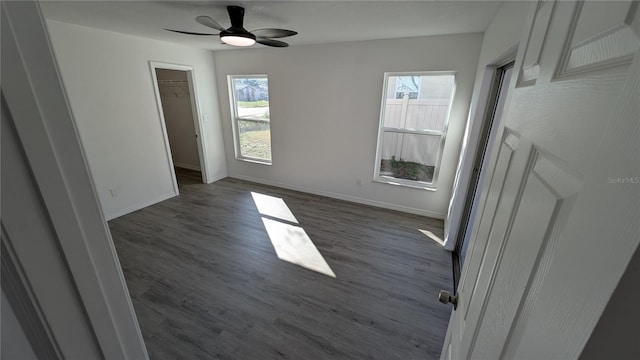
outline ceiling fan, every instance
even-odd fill
[[[203,25],[220,31],[219,34],[200,33],[169,29],[165,30],[188,35],[211,36],[219,35],[221,41],[227,44],[235,46],[251,46],[257,42],[264,45],[274,47],[286,47],[290,44],[274,39],[292,36],[297,34],[297,32],[290,30],[270,28],[261,29],[257,29],[250,32],[243,27],[244,8],[239,6],[226,6],[232,26],[227,29],[224,28],[209,16],[200,16],[196,17],[196,21]]]

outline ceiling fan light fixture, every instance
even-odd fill
[[[249,33],[239,33],[235,34],[220,34],[221,41],[229,45],[235,46],[244,47],[250,46],[256,43],[255,36]]]

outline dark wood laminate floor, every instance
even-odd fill
[[[451,309],[437,302],[438,290],[451,288],[451,255],[417,229],[424,229],[442,237],[441,221],[228,178],[209,185],[201,184],[198,172],[178,171],[180,196],[113,220],[109,224],[149,354],[152,359],[434,359],[439,357]],[[333,278],[278,259],[250,192],[282,198],[335,274]]]

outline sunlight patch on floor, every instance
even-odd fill
[[[288,207],[285,203],[283,199],[259,193],[251,192],[253,199],[260,214],[297,224],[298,222],[297,220]]]
[[[335,278],[335,274],[313,242],[302,227],[298,225],[298,221],[286,204],[283,199],[259,193],[253,192],[251,194],[255,203],[259,213],[263,215],[262,220],[277,256],[279,259],[325,275],[330,277]]]
[[[335,278],[335,274],[325,260],[317,248],[313,243],[302,227],[292,225],[266,218],[262,218],[263,222],[279,259],[298,265],[310,270]]]
[[[444,245],[444,241],[439,237],[434,234],[433,232],[426,230],[418,229],[421,233],[425,235],[432,240],[443,246]]]

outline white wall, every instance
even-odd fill
[[[257,47],[249,49],[214,52],[229,175],[328,196],[442,218],[446,213],[472,90],[482,38],[482,34],[453,35],[302,46],[280,49]],[[457,86],[439,178],[436,191],[429,191],[373,182],[374,165],[384,72],[425,70],[457,71]],[[268,74],[269,80],[273,166],[235,160],[226,75]],[[358,178],[364,182],[358,187]]]
[[[216,180],[227,175],[219,116],[212,52],[205,50],[183,47],[178,45],[49,20],[47,24],[70,104],[104,213],[108,219],[128,213],[174,195],[170,166],[165,151],[160,118],[154,94],[151,72],[149,65],[150,60],[194,66],[201,114],[207,119],[202,134],[207,146],[209,175]],[[115,190],[115,198],[110,193],[111,189]]]
[[[164,117],[168,135],[172,157],[175,166],[200,171],[200,163],[195,135],[196,133],[193,116],[191,97],[187,80],[187,75],[186,71],[173,70],[167,69],[156,69],[157,80],[174,80],[185,81],[185,84],[165,83],[163,84],[159,82],[159,87]]]
[[[445,247],[451,250],[454,244],[466,195],[477,144],[477,139],[472,134],[477,135],[480,129],[481,122],[476,120],[484,113],[484,103],[479,102],[482,93],[486,93],[488,83],[483,81],[487,75],[487,66],[495,65],[495,61],[503,55],[520,41],[526,17],[532,2],[528,1],[505,1],[501,6],[484,34],[481,51],[478,62],[469,115],[469,121],[466,125],[462,154],[460,162],[464,168],[464,172],[458,173],[455,182],[455,188],[453,192],[445,221]]]

